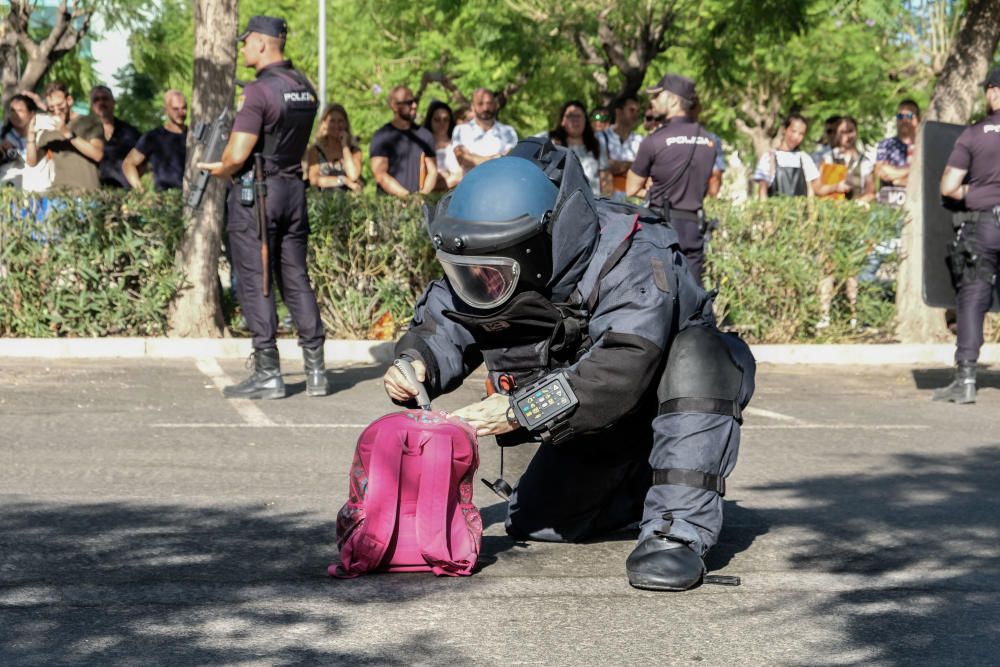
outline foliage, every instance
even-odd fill
[[[683,62],[700,82],[708,123],[723,137],[747,148],[752,137],[758,152],[762,142],[776,135],[779,119],[796,109],[813,120],[808,137],[820,139],[823,119],[834,114],[855,116],[860,121],[859,132],[862,141],[871,142],[884,137],[885,125],[899,98],[913,94],[910,81],[901,77],[902,64],[912,57],[912,51],[898,39],[898,24],[886,23],[885,12],[869,9],[870,15],[842,0],[816,0],[801,4],[803,14],[780,21],[767,14],[767,7],[747,8],[747,13],[704,12],[690,20],[686,34],[700,35],[689,44],[666,53],[665,62]]]
[[[133,32],[129,40],[132,62],[116,72],[116,80],[122,91],[117,98],[117,115],[125,118],[144,131],[160,125],[163,121],[163,94],[169,89],[181,90],[190,102],[192,89],[193,53],[193,19],[191,3],[184,0],[161,0],[158,12],[147,17],[144,25]]]
[[[310,192],[309,210],[312,232],[310,239],[310,273],[320,304],[322,318],[329,335],[347,338],[394,338],[399,328],[409,321],[416,298],[431,279],[440,273],[426,234],[420,200],[415,199],[404,202],[375,194],[357,197],[337,192]]]
[[[167,303],[181,283],[174,267],[174,249],[181,235],[179,194],[155,195],[100,193],[84,197],[43,200],[8,189],[0,190],[0,274],[5,288],[0,291],[0,336],[23,336],[161,335],[165,332]]]
[[[741,331],[752,342],[784,343],[820,339],[887,339],[892,328],[894,268],[899,259],[892,254],[883,258],[879,281],[862,282],[858,302],[858,319],[862,328],[855,332],[849,328],[850,311],[845,298],[835,299],[831,316],[834,326],[818,335],[813,327],[820,316],[817,286],[823,276],[832,275],[841,294],[846,280],[858,276],[874,256],[878,246],[898,237],[902,211],[877,205],[866,208],[849,203],[800,198],[779,198],[737,207],[713,201],[711,213],[721,223],[707,254],[707,284],[720,286],[720,293],[716,303],[719,317]]]
[[[0,200],[0,271],[6,288],[0,293],[0,336],[160,335],[165,331],[167,303],[180,284],[174,261],[181,234],[179,193],[103,193],[51,203],[46,216],[36,216],[37,200],[5,189]],[[850,316],[842,299],[834,302],[834,326],[815,337],[813,326],[818,317],[817,283],[825,271],[841,282],[859,273],[877,243],[894,237],[900,214],[892,209],[788,198],[736,208],[716,201],[712,212],[722,223],[709,248],[706,284],[720,286],[717,307],[721,320],[758,342],[884,339],[893,315],[891,274],[886,283],[870,283],[862,288],[858,314],[866,329],[853,332],[846,323]],[[310,191],[308,197],[310,220],[309,269],[330,338],[394,338],[411,315],[413,304],[429,280],[441,274],[424,228],[421,200]],[[891,273],[896,259],[890,256],[883,268]]]
[[[923,104],[929,97],[928,78],[934,76],[934,55],[925,46],[927,32],[950,29],[962,0],[944,0],[896,3],[883,0],[707,0],[701,3],[675,2],[676,20],[665,36],[669,49],[650,66],[645,83],[652,84],[666,71],[678,71],[698,78],[705,108],[702,120],[728,143],[747,149],[752,143],[751,131],[763,124],[764,142],[776,133],[776,120],[796,108],[817,122],[834,113],[856,115],[862,140],[869,142],[882,138],[899,97],[912,96]],[[575,0],[556,4],[527,0],[483,1],[433,0],[429,2],[330,0],[327,12],[328,100],[344,103],[363,145],[391,115],[385,103],[390,87],[403,82],[418,90],[424,74],[443,73],[466,98],[478,86],[516,89],[500,116],[524,137],[552,126],[560,103],[575,97],[592,106],[599,102],[597,77],[610,77],[609,91],[621,85],[622,73],[613,67],[605,72],[582,57],[572,35],[589,35],[589,47],[601,51],[596,15],[609,5],[609,24],[623,33],[647,12],[658,13],[660,5],[643,0],[624,0],[610,5],[599,0]],[[142,126],[160,113],[162,93],[171,86],[190,93],[193,39],[191,6],[183,0],[164,0],[130,19],[137,28],[130,39],[134,67],[119,74],[126,91],[118,101],[124,117],[135,117]],[[240,3],[240,26],[256,13],[285,16],[289,22],[288,56],[314,80],[318,80],[318,10],[315,2],[297,3],[290,0],[245,0]],[[419,113],[432,97],[452,101],[453,92],[438,82],[428,83]],[[933,22],[933,5],[944,5],[944,29]],[[104,6],[133,6],[125,0],[104,0]],[[241,67],[237,77],[250,81],[254,72]],[[814,121],[809,137],[816,140],[823,129]]]

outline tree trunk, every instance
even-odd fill
[[[54,22],[48,34],[37,42],[28,34],[35,3],[28,0],[12,0],[7,14],[0,29],[0,82],[2,89],[0,101],[5,109],[10,98],[20,90],[33,90],[56,62],[67,53],[73,50],[88,31],[92,10],[80,7],[81,0],[73,0],[71,5],[65,0],[61,0],[53,9]],[[17,51],[18,45],[25,51],[26,58],[22,72]]]
[[[738,131],[750,139],[756,160],[773,148],[774,140],[770,131],[763,122],[759,122],[752,126],[741,119],[737,119],[735,124]],[[751,171],[756,161],[751,164]]]
[[[972,114],[981,89],[978,83],[985,78],[1000,37],[1000,0],[970,0],[965,16],[952,44],[941,75],[935,86],[931,101],[924,119],[955,123],[966,123]],[[945,325],[942,309],[929,308],[923,303],[922,290],[923,256],[923,226],[922,203],[925,196],[938,197],[938,192],[923,193],[923,157],[917,150],[908,180],[906,205],[909,219],[902,232],[902,255],[897,286],[897,338],[903,343],[916,343],[948,341],[951,337]]]
[[[205,193],[201,207],[195,211],[185,207],[185,233],[177,255],[177,263],[185,278],[184,283],[171,305],[169,316],[169,335],[183,337],[221,337],[225,331],[218,284],[218,268],[225,201],[223,183],[213,178]],[[194,0],[194,58],[193,91],[191,103],[192,119],[211,121],[233,102],[235,77],[238,0]],[[198,173],[193,166],[200,159],[202,146],[196,142],[193,133],[188,134],[184,195],[186,200],[191,186],[191,178]]]
[[[20,75],[20,66],[17,48],[17,36],[5,21],[0,26],[0,90],[2,90],[2,108],[6,109],[10,98],[17,92]]]

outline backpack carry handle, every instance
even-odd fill
[[[412,364],[409,359],[403,358],[398,358],[393,361],[393,365],[402,373],[407,380],[418,389],[418,393],[415,398],[419,407],[423,410],[427,411],[431,410],[431,403],[425,387],[422,383],[418,381]]]

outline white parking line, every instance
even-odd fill
[[[254,423],[158,423],[152,424],[152,428],[166,428],[170,429],[193,428],[225,429],[244,428],[279,428],[292,429],[296,428],[317,429],[364,429],[370,424],[347,424],[325,423],[306,423],[282,424],[271,422],[266,424]]]
[[[266,427],[272,427],[276,424],[269,418],[255,405],[248,399],[230,399],[229,402],[246,423],[245,426]],[[214,358],[200,358],[196,360],[196,367],[204,374],[211,379],[214,385],[221,390],[226,386],[234,383],[225,373]]]
[[[743,415],[762,417],[775,420],[798,423],[803,423],[798,418],[769,410],[753,407],[748,407],[743,410]]]
[[[819,430],[823,429],[838,430],[864,430],[881,431],[904,430],[926,430],[930,426],[915,424],[868,424],[834,423],[823,424],[813,423],[798,423],[796,424],[766,425],[744,425],[741,430]]]

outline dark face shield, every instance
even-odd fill
[[[456,255],[439,250],[437,256],[456,295],[464,302],[474,308],[486,310],[496,308],[505,303],[515,293],[521,272],[519,263],[513,259],[501,257],[483,257]]]

